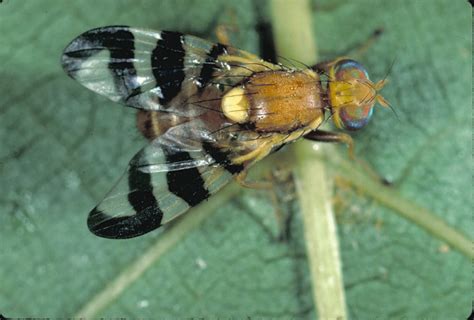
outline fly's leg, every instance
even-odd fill
[[[348,152],[351,159],[356,160],[354,152],[354,145],[353,140],[351,136],[347,134],[338,132],[332,132],[320,130],[314,130],[303,137],[313,141],[325,142],[329,142],[344,143],[348,148]]]
[[[277,239],[282,240],[286,238],[285,235],[285,221],[283,211],[281,208],[280,198],[279,200],[276,188],[270,188],[269,191],[270,198],[272,203],[274,216],[277,223],[278,231],[278,235]],[[270,174],[269,180],[273,178],[273,174]]]
[[[280,190],[282,185],[285,186],[290,185],[294,187],[290,170],[276,170],[274,169],[264,177],[264,181],[247,181],[248,168],[245,169],[234,177],[237,182],[243,187],[255,189],[263,189],[268,191],[273,204],[275,218],[278,228],[277,238],[281,241],[289,239],[290,230],[289,229],[289,223],[291,219],[290,214],[285,214],[286,210],[282,210],[283,202],[285,202],[285,208],[291,208],[288,204],[289,200],[287,198],[292,194],[293,196],[295,192],[283,191]],[[264,143],[258,148],[249,153],[233,159],[233,163],[247,163],[247,168],[250,166],[249,163],[258,161],[268,155],[272,149],[272,143]]]
[[[291,224],[295,211],[293,206],[294,202],[293,201],[296,197],[295,186],[292,171],[288,167],[278,166],[271,172],[270,180],[273,181],[273,187],[270,191],[270,195],[274,209],[274,213],[278,228],[278,240],[284,242],[291,240]]]
[[[218,42],[225,45],[231,45],[232,41],[231,40],[231,34],[238,33],[237,20],[236,13],[232,9],[228,8],[224,9],[224,13],[219,20],[223,21],[225,22],[218,22],[214,28],[214,32]]]
[[[282,242],[290,240],[291,234],[291,221],[294,215],[293,201],[295,198],[295,188],[292,173],[288,168],[273,168],[264,175],[265,182],[248,182],[243,179],[244,187],[261,188],[267,189],[273,209],[274,221],[270,226],[265,223],[267,232],[268,232],[272,239]],[[237,179],[245,178],[246,172],[242,175],[238,175]]]
[[[356,44],[353,46],[347,49],[348,54],[356,60],[360,60],[370,48],[380,37],[383,33],[384,32],[383,28],[376,28],[372,33],[366,40],[361,43]]]
[[[235,177],[236,182],[243,187],[253,189],[272,189],[272,183],[269,181],[252,181],[246,180],[247,178],[248,171],[246,168],[245,170],[241,172],[237,175]]]
[[[237,31],[235,25],[221,24],[219,24],[215,29],[215,34],[217,39],[219,43],[226,45],[230,45],[231,43],[229,34],[230,32],[229,31],[233,32]]]
[[[203,31],[199,33],[194,32],[194,34],[203,38],[208,38],[212,33],[216,38],[218,42],[225,45],[231,45],[232,43],[231,38],[234,38],[233,34],[239,32],[238,23],[239,19],[234,7],[229,6],[227,3],[223,3],[219,9],[219,14],[214,16],[214,17]]]
[[[384,184],[387,184],[387,180],[379,175],[371,166],[370,164],[363,160],[356,157],[354,151],[354,145],[353,140],[350,135],[344,133],[338,132],[332,132],[320,130],[314,130],[303,137],[313,141],[325,142],[329,142],[344,143],[348,148],[348,152],[351,159],[358,162],[365,171],[374,179],[379,181]]]
[[[384,32],[383,28],[377,28],[363,41],[345,49],[345,50],[336,53],[332,52],[333,53],[327,52],[322,52],[322,56],[343,57],[350,57],[355,60],[360,60],[370,48],[380,37]],[[318,70],[327,70],[327,64],[334,60],[328,61],[319,63],[312,67],[313,69]]]
[[[268,189],[272,188],[272,183],[267,181],[263,182],[246,181],[248,170],[247,168],[251,166],[251,164],[257,162],[262,159],[266,157],[271,152],[272,148],[272,141],[266,141],[259,146],[253,150],[232,160],[233,164],[246,164],[246,168],[241,172],[235,176],[235,180],[243,187],[260,189]]]

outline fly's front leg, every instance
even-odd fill
[[[303,137],[313,141],[326,142],[330,142],[345,143],[348,148],[349,155],[351,159],[355,160],[354,147],[353,140],[350,135],[344,133],[336,132],[332,132],[320,130],[314,130]]]
[[[352,47],[348,48],[348,53],[357,60],[362,58],[366,53],[379,38],[382,34],[383,34],[384,30],[383,28],[376,28],[372,33],[367,39],[361,43],[356,44]]]
[[[372,46],[382,35],[385,29],[381,28],[377,28],[364,40],[362,42],[354,44],[354,45],[342,51],[336,53],[332,52],[333,53],[327,52],[322,52],[322,56],[345,57],[350,57],[355,60],[360,60]],[[327,62],[321,62],[311,68],[317,70],[323,67],[329,63]]]

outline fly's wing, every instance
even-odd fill
[[[281,69],[281,67],[263,61],[253,55],[222,44],[216,44],[191,36],[175,32],[163,31],[159,32],[122,26],[112,26],[87,31],[71,42],[65,50],[62,59],[63,68],[73,78],[88,88],[117,102],[146,111],[154,111],[173,116],[172,126],[138,153],[131,161],[125,174],[99,205],[90,212],[88,224],[91,231],[100,236],[110,238],[128,238],[138,236],[153,230],[206,199],[229,181],[233,175],[243,171],[244,165],[233,164],[232,159],[245,148],[243,141],[253,141],[257,139],[252,132],[236,132],[237,128],[221,114],[219,101],[224,93],[256,72]]]
[[[129,238],[139,236],[157,228],[205,200],[229,182],[234,174],[243,170],[243,165],[232,165],[225,152],[220,150],[212,141],[200,141],[200,146],[192,141],[182,142],[171,139],[166,134],[157,138],[133,157],[126,172],[111,191],[107,195],[90,213],[88,220],[89,229],[96,235],[107,238]],[[173,128],[177,131],[187,131],[190,124],[183,124]]]
[[[264,61],[249,53],[221,44],[217,44],[192,36],[170,31],[155,31],[124,26],[110,26],[90,30],[73,40],[65,49],[62,58],[62,66],[70,76],[91,90],[125,105],[143,110],[172,112],[177,115],[194,116],[201,114],[204,109],[192,104],[187,103],[191,97],[202,94],[205,88],[212,86],[218,87],[220,91],[224,91],[245,79],[253,73],[265,70],[275,70],[281,67]]]

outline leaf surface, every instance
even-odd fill
[[[90,28],[114,24],[125,24],[156,29],[176,30],[212,39],[215,23],[226,21],[236,25],[238,30],[232,33],[233,44],[256,53],[259,39],[255,29],[256,20],[268,21],[267,15],[258,16],[251,1],[239,1],[238,5],[225,1],[86,1],[67,2],[48,0],[31,2],[7,0],[0,3],[0,59],[2,66],[0,73],[0,187],[1,229],[0,312],[9,317],[32,316],[64,317],[74,315],[124,274],[165,236],[162,230],[128,241],[112,241],[98,238],[89,233],[85,223],[87,214],[119,177],[131,157],[144,143],[134,127],[134,112],[113,104],[81,87],[62,72],[59,60],[62,50],[72,38]],[[318,1],[314,3],[314,26],[322,58],[332,58],[363,42],[375,29],[383,27],[384,33],[361,58],[374,80],[382,78],[395,58],[384,94],[396,110],[399,119],[389,111],[378,108],[369,127],[355,136],[358,155],[371,163],[378,172],[395,182],[394,186],[402,196],[434,212],[465,235],[472,231],[470,170],[471,108],[471,10],[465,2],[399,0],[388,2],[360,0],[348,2]],[[197,223],[121,292],[96,313],[95,317],[234,317],[315,318],[300,218],[296,212],[291,222],[292,238],[287,242],[276,241],[277,226],[268,192],[245,190],[201,224]],[[434,318],[455,319],[466,317],[470,308],[471,276],[470,261],[362,192],[339,185],[335,200],[338,215],[343,268],[349,313],[352,319],[383,318]],[[287,209],[297,210],[297,204],[287,203]]]

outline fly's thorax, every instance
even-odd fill
[[[303,71],[273,71],[256,73],[250,77],[248,81],[238,87],[233,88],[224,95],[221,104],[222,111],[228,119],[259,132],[268,132],[287,133],[311,125],[314,121],[323,117],[323,110],[322,91],[318,75],[310,70]]]

